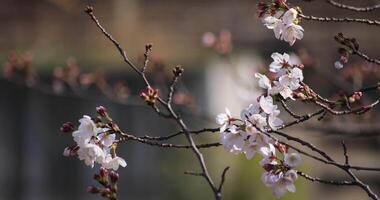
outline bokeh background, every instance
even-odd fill
[[[185,74],[179,85],[176,99],[177,107],[191,128],[216,127],[213,117],[227,106],[238,116],[239,111],[261,93],[253,76],[254,72],[265,72],[272,52],[291,52],[305,64],[305,81],[311,85],[321,94],[330,97],[342,91],[350,93],[356,89],[377,82],[380,75],[378,68],[353,56],[343,70],[334,69],[333,63],[340,58],[337,50],[339,46],[332,37],[339,32],[358,39],[361,49],[373,57],[380,57],[379,27],[354,24],[323,23],[304,21],[305,37],[292,47],[281,41],[276,40],[272,31],[266,29],[257,18],[255,0],[100,0],[1,0],[0,13],[0,61],[3,65],[4,74],[0,82],[0,122],[1,126],[0,153],[0,199],[29,200],[70,199],[102,199],[85,192],[86,186],[95,184],[91,177],[98,168],[90,169],[77,159],[62,157],[63,149],[73,143],[70,135],[61,134],[59,130],[62,123],[68,121],[76,122],[83,114],[95,115],[95,105],[105,105],[123,130],[139,135],[166,135],[179,130],[174,124],[160,118],[139,99],[138,94],[145,88],[142,83],[123,62],[116,50],[82,11],[86,4],[94,5],[96,14],[106,28],[118,39],[134,62],[141,66],[146,43],[154,43],[149,72],[149,76],[164,95],[166,91],[165,85],[170,78],[171,68],[179,64],[184,66]],[[127,160],[128,166],[120,170],[120,199],[212,199],[212,195],[203,179],[182,174],[186,170],[197,170],[198,165],[193,154],[185,150],[167,150],[131,142],[121,146],[118,153]],[[306,138],[330,152],[337,159],[343,161],[340,140],[346,140],[353,164],[378,167],[380,163],[378,108],[366,115],[335,118],[327,116],[321,121],[313,120],[288,130],[288,133]],[[231,166],[223,192],[226,199],[275,199],[259,179],[263,171],[258,164],[259,158],[247,161],[243,155],[237,156],[228,153],[222,148],[203,150],[212,175],[219,182],[219,175],[225,166]],[[300,178],[297,182],[297,194],[286,194],[282,199],[322,199],[347,200],[366,199],[366,194],[354,187],[337,187],[308,182]],[[322,1],[307,2],[294,0],[290,2],[301,7],[305,13],[317,16],[356,17],[380,18],[380,12],[355,13],[334,8]],[[329,179],[342,179],[348,177],[334,169],[314,162],[305,158],[300,169],[313,175]],[[227,45],[220,48],[206,48],[202,40],[207,32],[226,39]],[[358,175],[380,193],[380,177],[377,173],[362,173]],[[313,105],[297,102],[290,105],[299,113],[306,113],[316,109]],[[345,0],[344,3],[362,6],[380,3],[374,0]],[[77,77],[62,84],[62,69],[73,73]],[[21,66],[21,73],[10,78],[7,69],[13,65]],[[217,133],[197,138],[198,142],[218,141]],[[378,91],[363,99],[364,103],[377,98]],[[184,139],[178,138],[173,143],[185,143]],[[292,119],[285,113],[281,116],[288,121]],[[111,97],[107,91],[112,91],[116,98]]]

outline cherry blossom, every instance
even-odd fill
[[[301,158],[299,153],[288,153],[284,154],[284,160],[285,164],[291,167],[295,167],[299,165],[301,162]]]
[[[299,25],[298,25],[291,23],[293,24],[289,24],[282,27],[282,30],[280,39],[285,41],[289,43],[291,46],[294,45],[294,44],[297,39],[300,40],[302,39],[304,34],[303,35],[304,29]]]
[[[94,167],[95,163],[103,166],[108,169],[117,170],[119,166],[125,167],[126,163],[124,159],[117,157],[115,153],[110,153],[116,140],[116,133],[110,133],[111,128],[98,127],[92,119],[89,116],[85,115],[79,120],[80,126],[79,124],[78,130],[73,131],[72,135],[76,145],[69,147],[65,148],[63,155],[66,156],[78,156],[79,160],[83,160],[85,164],[89,166]]]
[[[285,13],[279,12],[277,12],[273,15],[265,15],[262,17],[262,21],[264,25],[265,26],[269,29],[273,30],[276,38],[287,42],[292,46],[298,38],[298,40],[302,40],[304,33],[303,35],[304,30],[302,26],[298,25],[298,21],[297,17],[298,15],[298,11],[293,8],[289,8]]]
[[[106,159],[102,162],[102,166],[107,169],[109,169],[118,170],[119,166],[124,167],[128,166],[127,165],[127,164],[123,158],[117,156],[113,157],[109,154],[104,158]]]
[[[228,127],[230,124],[232,119],[233,119],[230,112],[228,108],[225,108],[225,113],[222,113],[218,115],[217,114],[216,121],[219,125],[222,125],[221,129],[220,127],[220,132],[224,132]]]

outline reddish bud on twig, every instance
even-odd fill
[[[98,174],[94,174],[93,179],[99,182],[101,180],[101,176]]]
[[[273,170],[274,166],[275,165],[269,164],[264,164],[263,166],[264,170],[268,172],[272,170]]]
[[[184,71],[184,70],[181,65],[177,65],[177,66],[173,68],[173,73],[175,77],[177,77],[181,76]]]
[[[111,190],[108,188],[106,188],[101,191],[101,196],[106,197],[110,195],[111,194]]]
[[[119,177],[119,174],[116,172],[115,171],[111,171],[110,174],[110,178],[112,183],[114,184],[118,181]]]
[[[87,5],[84,11],[89,14],[92,14],[94,9],[93,8],[92,6]]]
[[[61,132],[66,133],[74,131],[74,125],[70,122],[66,122],[61,126],[60,130]]]
[[[105,117],[107,114],[107,109],[106,108],[102,106],[98,106],[97,108],[96,106],[96,110],[99,115],[103,117]]]
[[[108,170],[103,167],[101,167],[99,171],[99,174],[101,178],[107,178],[108,176]]]
[[[94,186],[91,186],[87,187],[86,191],[89,193],[96,194],[100,192],[100,189]]]
[[[141,93],[140,95],[148,105],[154,105],[156,102],[156,100],[158,97],[159,92],[158,89],[154,89],[150,87],[148,87],[146,91]]]
[[[287,153],[289,148],[288,146],[281,143],[278,143],[278,141],[275,145],[276,148],[282,153]]]
[[[146,52],[148,52],[152,50],[153,44],[152,43],[148,43],[147,45],[146,43],[145,49],[146,47]]]

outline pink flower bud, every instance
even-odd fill
[[[116,183],[117,182],[119,178],[119,174],[117,172],[113,171],[111,171],[110,174],[110,178],[112,183]]]
[[[96,106],[96,110],[99,115],[103,116],[103,117],[107,115],[107,109],[106,108],[102,106],[98,106],[97,108]]]
[[[65,123],[61,126],[60,131],[64,133],[72,132],[74,130],[74,126],[71,122],[67,122]]]
[[[94,186],[91,186],[87,187],[86,191],[89,193],[96,194],[100,192],[100,188],[99,190],[98,188]]]
[[[101,178],[109,177],[108,176],[108,170],[102,167],[101,166],[99,174]]]

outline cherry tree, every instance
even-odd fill
[[[378,83],[335,98],[325,97],[318,93],[303,74],[304,66],[301,62],[292,60],[289,52],[272,52],[271,62],[264,73],[255,73],[252,80],[257,82],[263,93],[251,100],[251,104],[241,109],[241,113],[231,113],[227,104],[225,111],[215,116],[215,128],[191,129],[178,111],[173,106],[176,93],[176,85],[184,72],[184,68],[180,66],[173,67],[171,82],[168,86],[169,93],[163,94],[148,77],[146,73],[152,51],[152,43],[145,46],[144,61],[141,67],[132,62],[119,42],[108,32],[97,18],[93,7],[87,6],[85,12],[99,30],[115,47],[126,65],[130,67],[145,85],[140,94],[141,99],[160,117],[176,123],[180,131],[171,135],[155,136],[133,134],[119,126],[104,106],[96,107],[97,116],[83,115],[79,120],[79,125],[69,122],[63,124],[61,132],[71,133],[74,141],[72,145],[64,149],[64,156],[76,157],[90,167],[100,167],[99,172],[93,176],[100,186],[90,186],[87,191],[111,200],[117,199],[119,177],[117,170],[121,167],[127,167],[128,160],[116,152],[118,147],[130,141],[136,141],[142,144],[171,149],[186,149],[192,152],[200,167],[198,171],[187,171],[186,174],[198,176],[206,180],[209,189],[217,200],[222,199],[222,190],[230,167],[226,166],[220,174],[221,181],[217,183],[211,175],[201,149],[208,148],[224,148],[226,152],[245,157],[249,160],[257,156],[262,160],[258,163],[264,170],[261,180],[276,197],[280,197],[289,192],[296,192],[295,182],[300,178],[327,185],[360,187],[370,199],[379,200],[378,196],[366,182],[357,176],[357,171],[380,172],[380,168],[355,165],[350,162],[349,149],[343,141],[340,145],[343,151],[344,162],[340,162],[324,149],[317,146],[302,137],[296,137],[286,130],[290,127],[296,126],[315,118],[322,119],[328,115],[338,118],[345,115],[361,115],[371,110],[380,103],[380,98],[367,104],[358,103],[367,92],[380,90]],[[269,0],[257,4],[257,14],[264,27],[274,32],[274,38],[292,47],[296,42],[308,36],[308,32],[301,26],[305,23],[319,22],[324,23],[360,23],[370,26],[380,26],[380,21],[362,18],[317,17],[303,12],[301,7],[291,4],[285,0]],[[370,63],[380,65],[380,61],[367,55],[359,47],[359,43],[355,38],[351,38],[342,33],[338,33],[333,37],[340,46],[338,50],[340,57],[330,65],[342,70],[349,61],[349,56],[357,56]],[[308,158],[328,166],[334,167],[347,175],[345,179],[340,181],[319,178],[298,170],[304,156]],[[229,33],[224,32],[220,38],[216,38],[212,33],[206,33],[203,38],[203,43],[208,47],[214,47],[219,54],[227,54],[231,50]],[[357,7],[340,3],[333,0],[326,0],[325,4],[352,12],[370,12],[380,9],[380,4],[367,7]],[[289,106],[289,102],[306,105],[311,104],[319,108],[314,111],[299,115]],[[219,140],[211,143],[196,144],[194,138],[201,134],[219,133]],[[26,72],[21,78],[28,85],[36,84],[36,76],[25,67]],[[113,100],[116,94],[109,93],[107,83],[100,77],[99,89]],[[168,143],[170,138],[185,137],[187,144]],[[56,81],[63,81],[62,69],[55,71]],[[75,81],[65,79],[68,84],[75,89]],[[289,114],[294,119],[288,122],[282,117]],[[56,85],[56,90],[60,90],[60,85]]]

